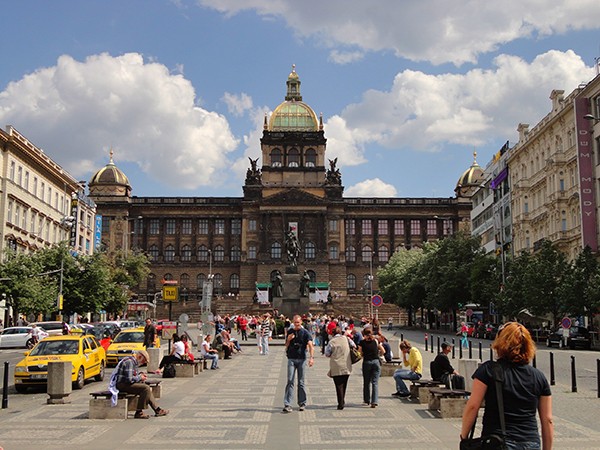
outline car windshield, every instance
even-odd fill
[[[52,355],[71,354],[77,354],[79,346],[79,341],[75,340],[53,340],[51,341],[42,341],[37,344],[31,352],[30,356]]]
[[[115,338],[114,342],[117,343],[130,343],[134,342],[136,343],[140,343],[144,341],[144,336],[143,332],[130,332],[126,333],[121,333]]]

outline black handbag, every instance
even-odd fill
[[[350,351],[351,363],[354,364],[358,362],[362,359],[362,356],[358,349],[354,347],[353,348],[351,344],[350,343],[348,338],[348,345],[350,349]]]
[[[492,368],[492,375],[495,382],[500,424],[501,425],[502,435],[492,434],[475,438],[473,436],[475,431],[476,421],[473,424],[468,437],[460,441],[460,450],[506,450],[505,438],[506,432],[504,410],[502,390],[502,386],[504,381],[504,374],[502,366],[498,363],[494,361]]]

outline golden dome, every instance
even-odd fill
[[[108,164],[93,175],[89,183],[90,187],[97,185],[120,185],[125,186],[129,188],[131,187],[128,179],[126,175],[119,169],[115,166],[113,159],[113,152],[111,149],[110,154],[110,160]]]
[[[462,194],[466,193],[474,188],[479,187],[483,183],[484,179],[484,173],[483,169],[479,166],[476,160],[477,153],[473,152],[474,159],[472,165],[462,174],[458,180],[456,185],[455,192]]]

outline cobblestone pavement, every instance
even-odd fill
[[[317,349],[315,366],[307,371],[308,407],[300,413],[295,405],[292,414],[281,414],[286,376],[286,360],[283,346],[273,345],[268,356],[259,356],[256,347],[246,346],[243,352],[226,361],[220,361],[221,369],[204,371],[194,378],[167,379],[163,381],[163,394],[158,404],[172,411],[168,416],[146,420],[88,420],[89,392],[106,389],[107,382],[86,384],[85,389],[71,393],[71,403],[66,405],[46,405],[46,394],[11,395],[8,409],[0,410],[0,446],[6,450],[49,449],[229,449],[344,449],[360,447],[382,449],[457,449],[461,419],[442,419],[428,411],[425,405],[393,398],[394,385],[392,377],[381,377],[379,407],[375,409],[362,407],[362,380],[360,363],[354,366],[354,372],[350,379],[345,410],[337,410],[333,381],[326,376],[328,361]],[[556,431],[555,449],[600,449],[600,429],[597,420],[600,403],[595,392],[570,393],[567,386],[556,385],[553,390]],[[433,354],[423,352],[424,367],[428,367]]]

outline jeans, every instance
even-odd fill
[[[541,450],[541,445],[540,441],[528,441],[518,442],[506,440],[506,446],[507,450]]]
[[[298,405],[305,405],[307,398],[305,387],[304,373],[306,359],[288,359],[287,370],[287,382],[285,390],[284,402],[284,406],[291,406],[293,398],[294,380],[296,370],[298,374],[298,388],[297,392],[298,400]]]
[[[218,354],[214,353],[206,353],[203,357],[206,359],[211,360],[211,369],[213,369],[217,368],[218,362]]]
[[[363,372],[363,401],[368,404],[378,404],[378,382],[381,372],[381,365],[378,359],[372,360],[363,360],[362,370]]]
[[[393,358],[392,357],[392,353],[390,344],[387,342],[383,342],[382,345],[383,346],[385,351],[384,356],[385,361],[387,362],[391,362]]]
[[[396,382],[396,386],[397,392],[408,395],[409,391],[405,384],[403,380],[419,380],[422,375],[407,369],[399,369],[394,372],[393,377]]]
[[[260,354],[267,355],[268,355],[269,351],[269,337],[268,335],[266,336],[261,336],[260,339],[260,347],[261,351]]]

